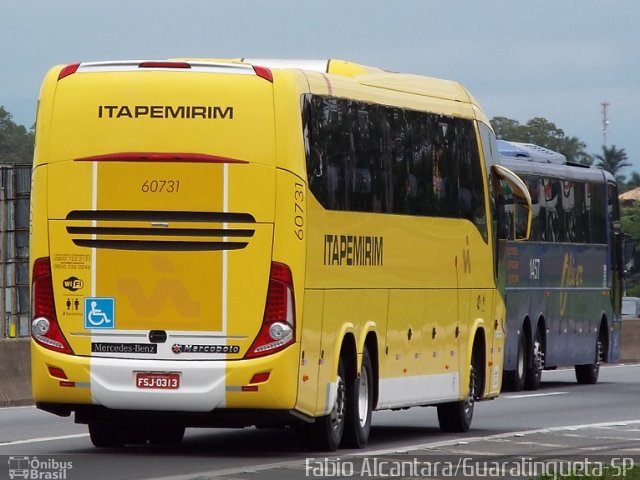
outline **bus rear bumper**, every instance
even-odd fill
[[[77,410],[76,405],[100,406],[110,410],[153,411],[184,413],[193,412],[210,412],[220,409],[290,410],[295,406],[297,390],[296,383],[298,372],[293,366],[298,364],[298,349],[294,346],[269,356],[246,360],[155,360],[145,359],[80,357],[53,352],[35,344],[32,350],[32,376],[34,400],[37,404],[50,405],[45,410],[55,410],[52,406],[58,405],[57,410]],[[146,382],[140,381],[140,376],[168,378],[172,380],[152,387]],[[58,378],[51,374],[51,366],[64,373],[66,378]]]

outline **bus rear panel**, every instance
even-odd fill
[[[34,291],[34,397],[39,404],[97,405],[112,409],[206,412],[221,408],[262,408],[287,409],[294,407],[297,351],[284,348],[295,341],[295,303],[291,265],[273,258],[276,193],[275,137],[272,82],[247,65],[197,66],[170,62],[162,64],[82,64],[73,71],[54,69],[45,81],[38,125],[39,139],[34,176],[32,263]],[[269,328],[278,330],[276,340]]]

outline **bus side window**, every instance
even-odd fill
[[[574,229],[575,243],[589,243],[588,218],[588,214],[586,206],[586,188],[584,182],[575,181],[574,184],[574,189],[575,203],[573,211],[574,223]]]
[[[477,227],[486,243],[488,236],[486,211],[481,161],[474,131],[471,124],[461,122],[459,127],[462,132],[456,136],[458,140],[457,151],[457,162],[459,166],[459,183],[458,200],[461,217],[469,219]]]
[[[432,113],[366,103],[342,98],[306,95],[302,99],[302,116],[308,179],[311,191],[323,207],[330,210],[351,211],[459,218],[465,218],[474,223],[484,240],[488,242],[485,197],[480,157],[473,121]]]
[[[592,183],[589,184],[590,212],[589,218],[590,224],[591,239],[592,243],[607,244],[607,233],[605,229],[605,209],[607,205],[605,198],[605,185],[601,184]]]

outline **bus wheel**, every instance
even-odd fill
[[[439,425],[442,432],[465,432],[469,430],[472,421],[475,403],[478,397],[480,388],[479,368],[478,361],[474,352],[473,359],[470,368],[470,375],[469,390],[466,398],[463,400],[438,405],[437,410]]]
[[[174,446],[180,444],[183,439],[185,431],[185,427],[181,425],[157,425],[159,426],[148,427],[146,435],[150,444],[156,446]]]
[[[594,363],[590,364],[578,365],[575,366],[576,379],[579,384],[593,384],[597,383],[603,351],[604,343],[600,336],[596,344],[596,349]]]
[[[342,357],[340,357],[336,381],[337,385],[336,399],[332,410],[329,415],[317,418],[314,423],[304,424],[298,429],[298,433],[303,444],[306,448],[327,451],[336,451],[339,446],[342,439],[345,427],[345,415],[347,400],[344,363]]]
[[[98,448],[120,448],[124,446],[127,440],[127,435],[123,426],[115,424],[95,423],[89,423],[88,427],[91,441],[94,446]]]
[[[531,356],[528,360],[528,367],[526,371],[524,388],[528,390],[538,390],[541,382],[542,373],[544,368],[544,356],[542,340],[542,336],[539,330],[537,330],[531,350]]]
[[[513,371],[509,371],[505,372],[505,385],[508,390],[515,391],[520,391],[524,388],[526,371],[526,348],[524,334],[522,331],[518,338],[516,363],[516,369]]]
[[[365,346],[363,354],[362,363],[359,375],[350,382],[350,386],[347,389],[347,401],[346,420],[343,443],[344,446],[356,448],[364,448],[368,442],[371,426],[373,395],[373,370],[370,356]]]

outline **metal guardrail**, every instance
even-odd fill
[[[29,335],[29,312],[30,308],[29,287],[29,232],[31,173],[31,165],[0,165],[0,339],[20,337]]]

